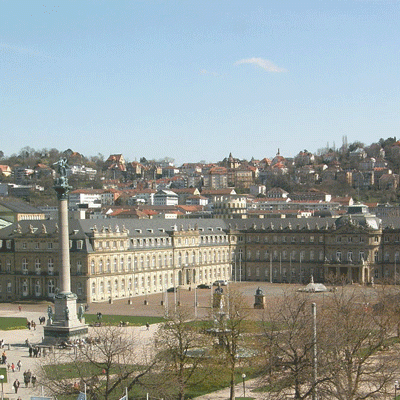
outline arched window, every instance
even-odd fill
[[[99,272],[102,273],[103,273],[103,260],[104,259],[100,258],[99,263]]]
[[[130,255],[128,258],[128,270],[131,271],[132,271],[132,259]]]
[[[26,258],[23,258],[22,261],[22,273],[24,274],[28,274],[28,262]]]
[[[83,287],[82,282],[78,282],[77,285],[77,295],[81,296],[83,293]]]
[[[120,270],[121,272],[124,271],[124,258],[122,255],[120,258]]]
[[[77,262],[77,275],[81,275],[82,273],[82,262],[83,261],[79,260]]]
[[[39,297],[41,294],[41,289],[40,280],[36,280],[35,283],[35,296]]]
[[[48,260],[48,273],[49,275],[53,275],[54,273],[54,262],[53,258],[50,257]]]
[[[95,261],[93,260],[91,260],[91,274],[95,274]]]
[[[22,294],[23,296],[27,296],[29,294],[28,289],[28,281],[25,279],[24,278],[22,285]]]
[[[95,296],[96,294],[96,283],[94,282],[92,282],[91,288],[91,292],[92,296]]]
[[[35,273],[38,275],[42,274],[41,273],[41,263],[39,258],[36,258],[35,261]]]
[[[111,259],[107,258],[106,263],[106,270],[107,272],[111,272],[111,269],[110,260]]]
[[[114,272],[118,272],[118,264],[117,259],[118,258],[114,257],[113,262],[113,268]]]
[[[55,292],[55,286],[53,278],[52,280],[51,278],[48,282],[48,295],[49,297],[53,297]]]

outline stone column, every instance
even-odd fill
[[[86,336],[88,332],[87,326],[79,320],[76,309],[77,295],[71,292],[70,264],[69,245],[68,204],[68,193],[71,188],[68,184],[66,173],[67,164],[65,158],[58,162],[60,177],[56,181],[54,186],[59,202],[59,228],[59,275],[60,289],[56,294],[54,300],[54,314],[51,308],[48,312],[49,318],[47,326],[44,327],[44,343],[52,344],[81,337]]]
[[[67,294],[71,293],[70,266],[69,241],[68,213],[68,202],[66,198],[62,198],[59,202],[59,208],[58,212],[59,218],[59,235],[60,257],[60,294]]]

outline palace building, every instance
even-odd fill
[[[365,205],[351,206],[348,213],[338,218],[301,218],[207,219],[155,220],[149,219],[69,220],[71,281],[72,291],[77,294],[79,301],[92,303],[162,292],[169,288],[178,286],[191,287],[220,280],[308,283],[312,275],[316,282],[344,281],[365,284],[384,280],[400,282],[398,278],[400,255],[400,219],[392,218],[387,222],[369,213]],[[59,250],[57,221],[51,220],[18,221],[0,230],[0,301],[19,301],[25,299],[52,299],[59,289]]]

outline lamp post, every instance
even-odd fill
[[[399,390],[400,388],[399,382],[397,379],[394,383],[395,395],[394,399],[396,400],[397,396],[397,390]],[[1,380],[1,375],[0,378]]]
[[[3,400],[4,393],[3,386],[5,376],[4,375],[0,375],[1,387],[1,400]]]
[[[245,388],[245,382],[246,374],[244,373],[242,374],[243,386],[243,397],[246,397]]]

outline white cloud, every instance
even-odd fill
[[[251,64],[257,65],[267,71],[272,72],[286,72],[287,70],[283,68],[281,68],[277,66],[270,61],[265,59],[252,57],[254,58],[244,59],[240,60],[234,63],[234,65]]]

